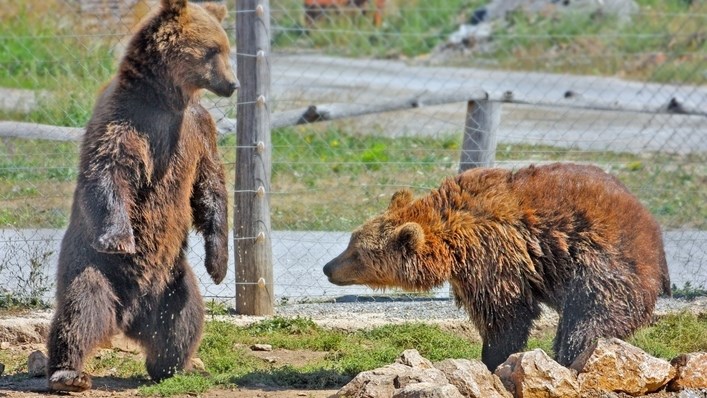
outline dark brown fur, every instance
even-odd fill
[[[146,20],[132,39],[116,76],[100,95],[84,137],[70,223],[62,242],[57,275],[56,311],[49,334],[49,387],[54,390],[79,391],[91,388],[91,378],[82,371],[85,358],[95,346],[121,330],[145,348],[147,371],[154,380],[163,379],[186,367],[200,340],[204,309],[197,282],[185,257],[188,231],[193,226],[205,237],[206,251],[205,266],[215,283],[221,282],[226,275],[228,255],[227,194],[223,169],[216,148],[216,126],[210,115],[198,102],[201,89],[207,89],[221,96],[230,96],[238,86],[230,66],[228,39],[219,22],[225,11],[212,12],[182,0],[163,0],[161,10]]]
[[[482,360],[492,370],[525,346],[533,320],[540,315],[539,303],[544,303],[561,313],[554,348],[559,363],[567,366],[597,337],[626,337],[650,320],[657,296],[671,291],[659,225],[634,196],[615,178],[596,167],[569,163],[525,168],[515,172],[499,169],[473,169],[445,181],[440,188],[417,200],[406,190],[395,194],[387,211],[354,231],[347,249],[323,268],[332,284],[365,284],[375,288],[396,286],[411,290],[428,290],[450,280],[458,306],[465,308],[483,338]]]

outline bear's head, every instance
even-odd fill
[[[422,220],[427,218],[420,209],[425,206],[412,206],[413,202],[412,193],[405,189],[394,194],[387,211],[380,215],[371,219],[353,231],[348,246],[345,251],[325,265],[323,271],[331,283],[338,285],[366,285],[373,288],[399,287],[409,291],[425,291],[439,285],[449,278],[449,269],[443,265],[447,262],[442,259],[446,254],[434,235],[422,227],[431,227]]]
[[[146,20],[134,36],[127,49],[121,69],[137,77],[154,75],[154,79],[165,79],[187,96],[191,96],[202,89],[208,90],[220,96],[230,96],[240,86],[231,66],[229,41],[226,33],[221,24],[227,13],[225,6],[214,3],[191,4],[184,0],[162,0],[160,10]]]

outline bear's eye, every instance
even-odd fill
[[[219,48],[217,47],[210,47],[212,48],[208,48],[205,55],[206,58],[212,58],[218,54],[219,52]]]

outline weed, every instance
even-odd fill
[[[193,374],[188,375],[177,375],[171,378],[165,380],[157,384],[143,386],[139,387],[139,394],[147,396],[154,396],[154,395],[166,397],[174,395],[198,395],[207,391],[214,386],[213,380],[203,375]]]
[[[49,305],[47,301],[47,295],[53,285],[53,281],[48,274],[49,262],[54,252],[50,249],[52,242],[48,240],[41,240],[28,247],[7,245],[0,255],[0,274],[5,274],[3,278],[9,281],[0,290],[0,309],[8,310],[47,308]]]
[[[229,309],[227,305],[222,302],[213,299],[210,301],[206,302],[206,311],[207,315],[214,316],[221,316],[229,314]]]
[[[289,335],[300,335],[312,332],[318,332],[323,330],[310,319],[301,317],[288,318],[276,316],[271,319],[256,323],[246,328],[252,335],[258,336],[275,333],[283,333]]]
[[[635,345],[652,355],[669,360],[682,353],[697,352],[707,350],[707,319],[688,312],[668,315],[663,317],[655,324],[640,330],[628,341]]]
[[[92,374],[109,374],[113,376],[124,378],[145,378],[147,374],[144,362],[139,355],[117,351],[104,349],[99,351],[96,355],[87,362],[85,370]]]
[[[672,297],[675,298],[691,300],[698,297],[702,297],[707,296],[707,289],[699,287],[693,287],[690,281],[684,283],[683,288],[678,288],[674,283],[671,288],[672,292]]]

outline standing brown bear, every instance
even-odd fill
[[[492,370],[525,346],[533,320],[540,315],[539,302],[559,311],[560,317],[553,348],[560,363],[567,366],[597,337],[625,337],[650,320],[657,296],[662,293],[669,294],[669,279],[659,225],[633,195],[615,178],[596,167],[570,164],[554,164],[511,171],[487,168],[473,169],[445,181],[440,188],[417,200],[406,189],[395,194],[386,212],[368,221],[353,232],[347,249],[323,268],[330,282],[340,285],[363,284],[376,288],[395,287],[424,292],[449,280],[458,306],[465,308],[483,339],[482,360]]]
[[[140,343],[145,350],[147,371],[153,380],[161,380],[186,367],[200,340],[204,315],[204,308],[196,279],[185,257],[188,232],[192,225],[205,237],[205,266],[215,283],[221,283],[227,271],[228,249],[227,194],[223,169],[218,154],[215,122],[198,101],[203,88],[222,96],[230,96],[239,87],[229,61],[229,41],[220,23],[226,13],[223,7],[212,4],[202,6],[190,4],[185,0],[162,0],[161,9],[146,20],[131,40],[115,77],[98,99],[82,144],[79,173],[70,222],[62,242],[57,275],[56,311],[49,334],[49,389],[64,391],[82,391],[91,387],[91,377],[82,371],[85,359],[95,346],[119,331]]]

